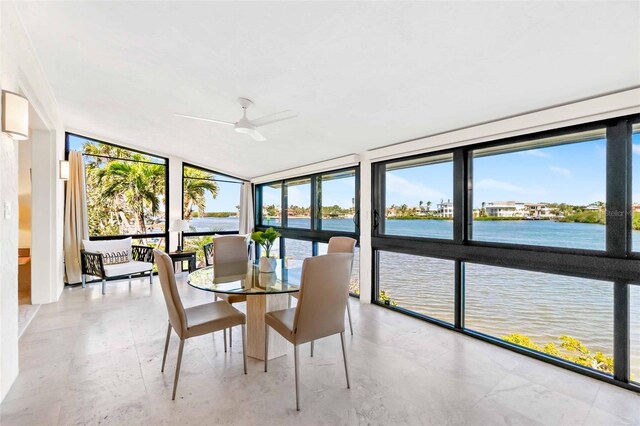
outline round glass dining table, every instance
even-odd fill
[[[278,260],[275,272],[271,273],[261,273],[257,264],[250,262],[231,263],[205,267],[188,274],[187,282],[191,286],[198,289],[217,293],[234,294],[259,295],[290,293],[299,291],[301,269],[297,262],[290,261],[285,265],[283,260]]]
[[[260,360],[264,360],[265,354],[265,313],[285,309],[290,306],[289,294],[300,291],[301,262],[278,260],[275,272],[271,273],[260,273],[258,265],[251,262],[232,263],[202,268],[193,272],[188,275],[187,281],[190,286],[201,290],[216,293],[246,295],[246,309],[247,331],[246,349],[247,355]],[[269,340],[269,360],[286,354],[289,344],[277,333],[270,333]]]

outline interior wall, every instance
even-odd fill
[[[47,242],[45,258],[40,259],[49,272],[37,286],[48,287],[47,297],[32,303],[45,303],[57,300],[63,287],[62,274],[63,185],[61,181],[55,179],[57,161],[64,156],[64,127],[58,115],[57,104],[34,52],[13,2],[0,2],[0,88],[26,95],[34,109],[50,131],[44,141],[32,140],[33,152],[47,151],[50,162],[47,166],[48,173],[43,176],[43,182],[37,184],[34,177],[32,191],[34,200],[43,195],[48,201],[46,209],[39,210],[32,206],[33,218],[46,216],[47,226],[38,231],[52,237]],[[18,200],[19,184],[18,171],[20,142],[14,141],[4,134],[0,134],[0,206],[9,205],[12,213],[8,219],[0,213],[0,301],[0,401],[6,395],[18,374],[18,263],[17,258],[19,241]],[[34,246],[39,244],[34,237]]]
[[[31,247],[31,170],[32,140],[27,140],[18,143],[18,201],[19,205],[18,226],[18,247],[22,249]]]

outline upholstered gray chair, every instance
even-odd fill
[[[345,325],[344,317],[349,295],[349,285],[353,255],[348,253],[337,253],[311,257],[304,260],[301,277],[301,285],[297,307],[265,313],[265,373],[268,368],[268,350],[269,328],[272,328],[294,345],[294,358],[296,401],[296,409],[300,410],[299,391],[299,345],[336,334],[340,334],[347,387],[350,388],[344,335]]]
[[[216,236],[213,241],[213,263],[214,269],[220,265],[237,264],[243,262],[248,262],[248,248],[245,236],[239,235],[227,235],[223,236]],[[246,302],[246,295],[217,293],[214,292],[215,300],[221,299],[231,304]],[[232,347],[232,330],[229,328],[229,346]],[[227,351],[226,336],[226,330],[224,336],[225,352]]]
[[[169,321],[161,370],[164,370],[172,328],[180,339],[180,343],[178,355],[172,397],[173,401],[175,398],[180,370],[184,344],[187,339],[241,325],[243,349],[244,373],[247,374],[245,344],[245,329],[246,319],[245,315],[224,301],[219,301],[200,305],[188,308],[184,308],[178,291],[171,258],[165,253],[154,249],[154,256],[166,305],[168,311]]]

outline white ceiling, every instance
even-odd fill
[[[609,92],[640,85],[640,2],[601,2],[435,3],[401,2],[257,2],[216,3],[82,2],[21,3],[17,6],[58,102],[67,127],[164,154],[176,155],[193,162],[248,178],[347,154]],[[297,111],[299,118],[260,128],[269,141],[258,143],[228,127],[171,116],[175,112],[235,121],[240,117],[239,95],[255,101],[249,118],[289,109]]]

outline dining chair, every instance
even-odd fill
[[[272,328],[294,345],[294,359],[296,402],[296,409],[300,411],[299,390],[299,345],[340,333],[347,387],[350,388],[344,334],[345,326],[344,317],[349,295],[349,285],[353,255],[348,253],[337,253],[307,258],[303,263],[298,304],[292,308],[265,313],[265,373],[268,368],[268,350],[269,328]]]
[[[204,245],[203,248],[204,254],[205,266],[212,266],[213,262],[213,244],[212,242]]]
[[[237,264],[241,262],[248,262],[248,253],[246,237],[241,235],[226,235],[222,236],[216,236],[213,241],[213,262],[214,270],[219,265]],[[246,302],[246,295],[218,293],[214,292],[215,300],[221,299],[231,304]],[[232,330],[229,328],[229,347],[232,347]],[[227,350],[226,331],[224,331],[224,337],[225,353]]]
[[[169,321],[164,350],[161,372],[164,372],[169,343],[172,329],[174,330],[180,339],[172,396],[172,400],[175,400],[185,340],[240,325],[242,330],[244,374],[247,374],[245,344],[246,339],[245,332],[246,316],[225,301],[220,301],[184,308],[177,287],[171,258],[166,254],[154,248],[154,256],[169,317]]]
[[[348,253],[355,254],[355,250],[356,240],[352,238],[348,237],[331,237],[328,243],[327,254],[340,253]],[[353,331],[350,307],[349,303],[347,303],[347,314],[349,323],[350,333],[353,336]],[[291,293],[290,296],[297,299],[300,295],[297,293]],[[313,356],[313,342],[311,342],[311,356]]]

